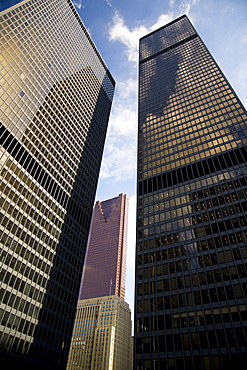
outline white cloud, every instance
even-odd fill
[[[110,122],[110,128],[109,126],[110,131],[109,135],[127,136],[131,137],[136,131],[136,124],[137,120],[136,111],[135,113],[132,109],[125,108],[121,105],[116,107],[112,116],[112,118]]]
[[[110,135],[126,135],[132,137],[136,131],[137,113],[137,80],[131,78],[125,81],[122,81],[117,84],[115,100],[114,101],[112,114],[110,119],[109,126]]]
[[[119,82],[117,85],[117,90],[119,90],[119,98],[122,99],[132,99],[132,97],[136,95],[137,91],[137,80],[132,78],[127,79],[129,80],[123,82]]]
[[[179,6],[179,10],[183,13],[189,15],[189,13],[192,7],[197,4],[197,3],[201,1],[199,0],[184,0],[186,1],[181,1],[180,5]]]
[[[78,1],[73,1],[74,6],[79,9],[81,9],[83,6],[83,0],[76,0]]]
[[[105,150],[102,162],[100,176],[102,179],[111,178],[115,181],[122,181],[133,178],[135,173],[136,161],[136,148],[135,144],[123,136],[122,139],[113,136],[106,139]]]
[[[110,0],[105,0],[108,6],[113,7]]]
[[[146,27],[142,26],[135,28],[131,31],[127,27],[124,22],[124,19],[120,16],[118,12],[115,12],[115,14],[113,18],[113,24],[111,28],[110,26],[109,33],[109,39],[112,41],[119,41],[123,43],[127,48],[128,60],[132,62],[137,62],[138,58],[138,44],[140,37],[141,37],[147,33],[147,31]]]
[[[172,21],[173,19],[173,13],[170,13],[166,14],[161,14],[158,19],[156,23],[152,26],[150,28],[149,32],[153,31],[159,28]]]

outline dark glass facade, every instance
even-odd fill
[[[115,83],[76,11],[71,1],[61,0],[24,1],[13,7],[1,12],[1,96],[0,100],[1,114],[0,130],[1,134],[0,163],[1,187],[0,200],[1,204],[0,219],[0,299],[0,358],[11,368],[23,367],[27,369],[65,369],[73,327],[94,199]]]
[[[245,368],[247,360],[247,309],[246,305],[247,287],[247,117],[245,109],[186,16],[182,16],[176,20],[144,37],[140,41],[139,82],[138,185],[138,234],[136,260],[135,327],[135,368],[139,370],[189,369],[199,370]]]

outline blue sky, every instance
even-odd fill
[[[104,154],[96,198],[98,200],[108,199],[122,193],[127,193],[130,198],[130,209],[129,228],[126,293],[126,300],[134,311],[133,298],[134,265],[135,251],[135,204],[136,182],[136,148],[137,126],[137,107],[138,41],[140,37],[186,13],[206,45],[240,98],[243,104],[247,107],[247,0],[106,0],[78,0],[73,2],[80,16],[117,83],[109,124]],[[1,0],[0,10],[17,2],[16,0]]]

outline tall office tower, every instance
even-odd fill
[[[247,292],[246,270],[247,266],[247,145],[247,114],[243,106],[186,16],[183,16],[142,38],[140,42],[139,83],[139,147],[138,194],[138,237],[136,275],[135,348],[135,369],[157,370],[172,369],[220,369],[245,368],[247,359],[246,329],[247,323],[246,296]]]
[[[132,368],[133,362],[133,346],[131,334],[131,314],[128,303],[124,302],[125,292],[126,258],[128,209],[128,196],[120,193],[117,197],[102,201],[97,201],[94,208],[80,290],[76,316],[70,348],[67,370],[82,369],[128,370]]]
[[[79,299],[84,299],[93,298],[115,294],[124,300],[125,296],[126,259],[127,237],[128,205],[128,197],[124,194],[119,194],[119,196],[114,198],[103,201],[97,201],[94,208],[88,244],[79,297]]]
[[[0,359],[7,358],[9,367],[25,362],[25,368],[65,369],[75,315],[80,282],[99,170],[115,83],[71,2],[66,0],[27,0],[1,12],[2,39],[1,64],[1,108],[2,112],[0,165],[1,179],[1,284]]]
[[[129,305],[116,295],[110,295],[110,296],[88,299],[78,301],[77,311],[72,339],[67,367],[67,370],[83,369],[117,370],[128,370],[132,369],[133,350],[133,346],[131,334],[131,315]]]

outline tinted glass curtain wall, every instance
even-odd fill
[[[31,0],[22,2],[2,12],[1,17],[1,127],[0,171],[1,179],[0,272],[1,296],[0,319],[0,359],[5,358],[13,368],[25,361],[25,367],[64,369],[66,365],[78,295],[97,182],[115,83],[70,0]]]
[[[140,41],[139,83],[138,184],[138,234],[136,270],[135,317],[135,369],[216,369],[245,368],[247,359],[246,331],[247,321],[246,297],[247,293],[246,267],[247,259],[247,118],[246,111],[187,17],[183,16],[144,37]]]

